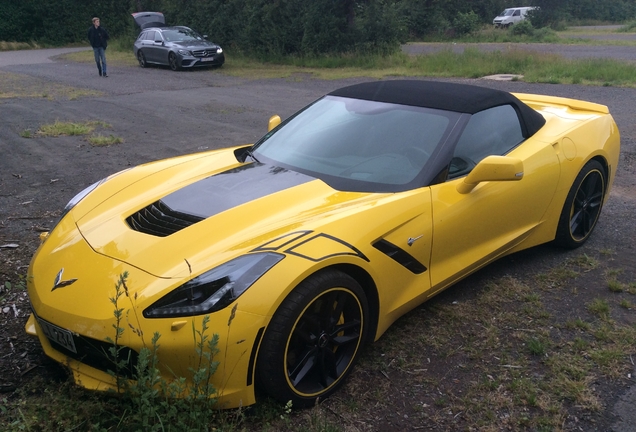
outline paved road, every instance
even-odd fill
[[[76,48],[59,48],[34,50],[14,51],[6,51],[0,52],[0,68],[6,66],[51,63],[55,61],[52,58],[58,55],[73,52],[92,49],[89,47],[78,47]]]

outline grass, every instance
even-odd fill
[[[302,79],[306,76],[322,79],[342,79],[363,76],[378,78],[427,76],[432,77],[457,77],[476,78],[497,74],[509,74],[522,75],[525,82],[623,86],[630,87],[636,85],[636,64],[604,59],[569,60],[557,55],[543,54],[531,50],[512,47],[503,51],[485,52],[469,47],[462,53],[455,53],[449,48],[431,54],[412,56],[402,53],[383,56],[372,56],[354,57],[342,56],[323,58],[296,58],[292,57],[269,62],[262,62],[246,57],[230,57],[220,72],[228,75],[251,79],[283,77],[290,79]]]
[[[602,285],[604,274],[615,274],[611,271],[604,271],[611,258],[599,251],[599,256],[578,255],[532,278],[501,277],[488,283],[475,298],[465,302],[435,302],[413,312],[406,321],[396,323],[397,329],[372,348],[372,353],[381,352],[389,364],[397,364],[390,359],[399,358],[413,370],[437,364],[436,381],[422,384],[431,389],[419,395],[418,401],[437,409],[426,409],[421,421],[438,422],[442,430],[560,430],[568,417],[600,412],[604,407],[597,389],[598,382],[622,380],[632,368],[630,360],[636,341],[636,327],[620,324],[609,317],[633,306],[628,298],[593,298],[583,304],[571,295],[579,278],[597,278]],[[449,427],[448,417],[439,413],[441,408],[462,418],[461,426]],[[565,299],[572,300],[570,308],[552,309]],[[379,400],[390,399],[394,388],[376,396]],[[395,379],[395,366],[384,367],[385,372]],[[419,374],[405,373],[409,381],[416,382]],[[378,367],[364,359],[365,368]],[[357,388],[351,388],[350,395],[361,393]],[[612,293],[608,296],[626,296],[628,293]],[[428,359],[417,358],[423,352]]]
[[[18,42],[0,41],[0,51],[9,51],[20,50],[35,49],[44,48],[38,44],[34,42],[29,43],[23,42]]]
[[[106,136],[99,134],[90,136],[87,140],[90,144],[94,146],[108,146],[125,142],[121,137],[117,137],[111,134]]]
[[[109,129],[113,127],[109,124],[102,121],[94,121],[76,122],[68,122],[56,121],[53,123],[41,125],[37,131],[33,133],[29,128],[20,132],[20,136],[24,138],[47,137],[72,136],[84,136],[89,135],[86,139],[92,146],[106,146],[123,143],[124,140],[111,134],[107,135],[102,135],[101,133],[93,134],[96,128]]]
[[[500,74],[522,75],[522,81],[538,83],[573,84],[636,87],[636,63],[606,59],[567,59],[559,55],[541,53],[532,49],[532,42],[607,45],[615,44],[636,46],[636,41],[584,40],[577,36],[577,31],[556,32],[537,30],[534,35],[515,35],[509,30],[495,29],[491,26],[486,26],[475,34],[449,40],[438,37],[434,41],[449,42],[448,47],[429,54],[410,56],[402,52],[385,55],[357,55],[349,54],[321,56],[280,56],[257,58],[226,50],[226,62],[223,67],[209,71],[248,79],[285,78],[292,80],[302,80],[308,77],[330,80],[365,76],[370,78],[413,77],[478,78],[489,75]],[[109,65],[117,67],[126,66],[136,66],[137,62],[130,48],[132,41],[122,39],[112,42],[107,53]],[[495,42],[508,44],[507,48],[491,52],[468,46],[460,53],[454,52],[450,42],[475,43]],[[67,59],[78,62],[93,63],[93,56],[91,50],[64,55]]]
[[[26,75],[0,71],[0,100],[4,99],[21,98],[40,98],[50,100],[61,99],[74,100],[84,97],[97,97],[103,95],[102,92],[54,83],[43,79]]]

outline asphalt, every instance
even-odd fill
[[[28,50],[6,51],[0,52],[0,68],[7,66],[18,65],[44,64],[46,63],[54,63],[53,57],[63,54],[92,49],[89,47],[78,47],[74,48],[54,48],[50,49]]]

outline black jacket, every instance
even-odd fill
[[[93,24],[88,30],[88,38],[92,47],[97,48],[101,47],[106,48],[107,46],[107,41],[109,38],[108,32],[103,28],[101,26],[96,28]]]

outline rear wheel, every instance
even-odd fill
[[[325,270],[310,277],[293,290],[277,310],[264,335],[257,363],[257,377],[264,390],[273,397],[283,402],[291,400],[294,406],[306,407],[315,404],[317,399],[327,397],[339,387],[352,369],[368,331],[368,304],[363,289],[353,278],[339,271]]]
[[[178,61],[176,56],[174,53],[170,53],[169,56],[168,60],[170,68],[174,71],[178,71],[179,69]]]
[[[142,51],[140,50],[139,49],[137,56],[137,57],[140,67],[144,68],[147,67],[147,63],[144,55]]]
[[[592,160],[585,165],[576,178],[572,187],[566,199],[559,221],[555,243],[562,247],[571,248],[579,247],[585,243],[594,229],[601,211],[606,189],[605,173],[603,167],[599,162]]]

